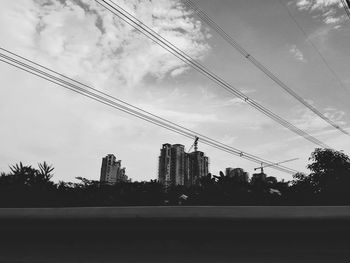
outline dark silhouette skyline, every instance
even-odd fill
[[[291,181],[280,180],[264,173],[256,173],[251,176],[250,180],[246,180],[240,173],[226,173],[220,172],[219,175],[208,174],[199,178],[199,184],[187,186],[183,185],[165,185],[156,180],[140,182],[119,182],[115,184],[105,183],[80,177],[75,178],[79,181],[75,183],[61,181],[57,183],[52,182],[54,167],[45,163],[39,163],[37,168],[20,163],[10,166],[10,173],[1,173],[0,180],[0,207],[54,207],[77,206],[132,206],[139,205],[143,206],[178,205],[287,205],[350,205],[350,158],[343,153],[329,149],[316,148],[310,157],[310,164],[308,164],[309,174],[296,173]]]

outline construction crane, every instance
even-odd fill
[[[253,169],[255,170],[254,171],[258,170],[256,169],[261,169],[261,173],[264,173],[264,170],[263,169],[267,167],[276,166],[278,166],[280,164],[292,161],[299,159],[300,158],[294,158],[292,159],[291,159],[284,161],[279,162],[271,164],[268,164],[264,165],[264,163],[261,163],[261,166]]]
[[[194,150],[197,151],[198,149],[198,143],[199,137],[195,136],[195,138],[194,142],[189,149],[188,152],[189,153],[192,149],[194,146]]]

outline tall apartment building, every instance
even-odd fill
[[[163,144],[163,145],[160,151],[159,161],[158,178],[161,183],[166,186],[175,185],[187,185],[185,186],[195,185],[199,184],[199,178],[208,174],[208,168],[209,164],[208,157],[205,156],[203,152],[197,151],[187,154],[183,145],[179,144]]]
[[[185,176],[186,172],[185,159],[186,154],[184,150],[184,146],[179,144],[172,145],[170,144],[163,144],[159,158],[159,163],[158,176],[159,180],[162,184],[166,186],[175,185],[184,185]]]
[[[106,157],[102,158],[101,172],[100,177],[100,182],[103,183],[114,184],[118,182],[124,182],[128,181],[128,179],[125,173],[126,168],[122,168],[121,165],[121,160],[117,161],[115,156],[112,154],[108,154]]]
[[[209,172],[209,161],[208,157],[206,157],[204,153],[200,151],[195,151],[188,154],[187,153],[188,170],[188,174],[187,179],[185,185],[189,186],[194,185],[198,185],[200,182],[200,178],[207,175]]]

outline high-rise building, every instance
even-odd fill
[[[170,169],[171,149],[171,144],[163,144],[163,145],[160,151],[158,171],[158,179],[160,183],[166,186],[170,185],[171,184]]]
[[[166,186],[175,185],[184,185],[185,176],[186,172],[185,162],[186,154],[184,150],[184,146],[180,144],[170,145],[172,144],[163,144],[159,158],[159,162],[158,177],[159,181]]]
[[[158,178],[161,183],[166,186],[175,185],[187,185],[185,186],[195,185],[199,184],[199,178],[208,174],[208,165],[209,167],[208,157],[205,156],[203,152],[197,151],[187,154],[183,145],[179,144],[163,144],[163,145],[160,151],[159,162]]]
[[[121,168],[119,172],[119,176],[116,178],[119,178],[120,181],[125,182],[129,181],[129,180],[126,174],[126,168],[124,167],[122,168]]]
[[[100,177],[100,182],[103,183],[114,184],[118,182],[126,182],[128,179],[125,173],[126,168],[122,168],[121,165],[121,160],[117,161],[115,156],[112,154],[108,154],[106,157],[102,158],[101,172]]]
[[[183,145],[179,144],[176,144],[172,146],[172,155],[171,164],[171,172],[173,173],[173,177],[175,180],[175,185],[184,185],[185,178],[186,172],[186,160],[185,162],[186,155],[185,150]]]
[[[204,153],[200,151],[195,151],[188,154],[187,153],[188,170],[187,168],[188,174],[186,184],[188,186],[195,185],[199,185],[201,177],[206,176],[209,172],[209,161],[208,157],[206,157]]]

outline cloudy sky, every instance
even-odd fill
[[[310,154],[317,146],[287,130],[255,110],[190,68],[91,0],[2,0],[0,12],[0,46],[31,59],[144,109],[249,153],[276,162],[296,158],[300,158],[285,166],[305,172]],[[163,143],[182,143],[187,149],[193,144],[191,140],[85,98],[0,62],[0,171],[8,171],[8,165],[20,162],[34,165],[45,160],[55,167],[55,180],[73,181],[78,176],[99,180],[101,157],[113,152],[126,168],[128,176],[135,180],[156,179],[159,150]],[[196,0],[197,4],[230,35],[291,88],[331,119],[350,132],[350,81],[349,66],[350,22],[338,0]],[[270,80],[196,17],[180,0],[114,0],[171,42],[253,99],[335,149],[350,153],[350,138],[334,129],[309,111]],[[199,143],[199,148],[210,157],[210,172],[215,173],[227,167],[242,167],[252,174],[256,165]],[[291,180],[291,175],[266,169],[267,174]],[[302,30],[296,26],[287,9],[298,22]],[[318,52],[327,60],[327,67]]]

